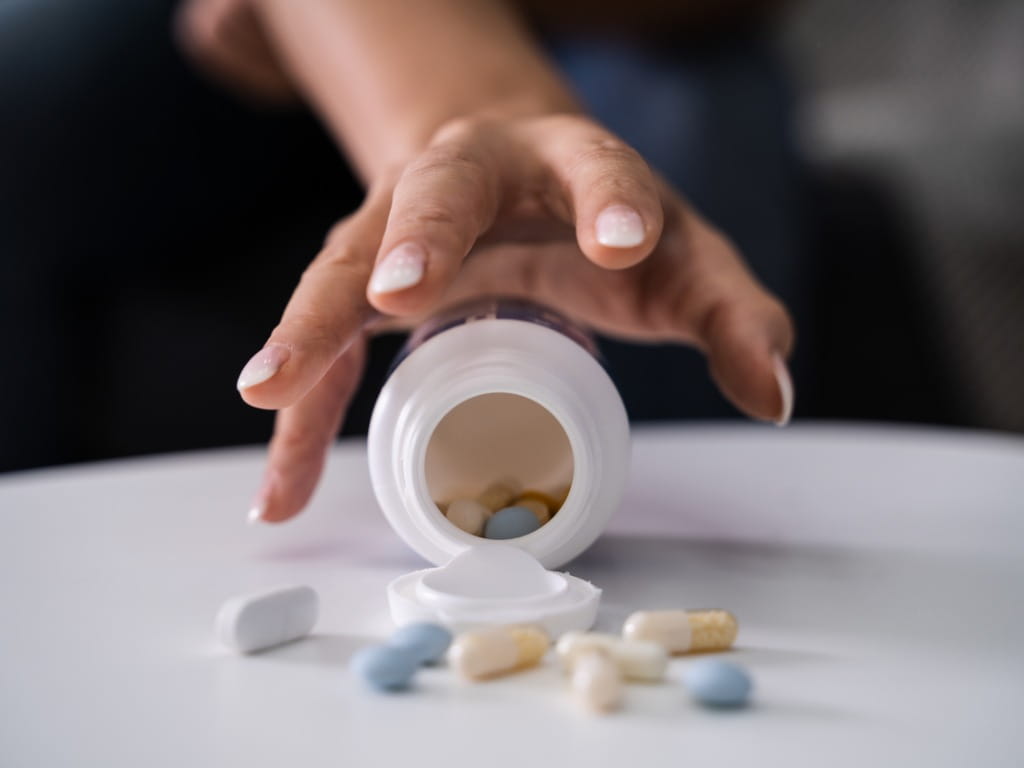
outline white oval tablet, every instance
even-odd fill
[[[289,586],[230,598],[221,607],[216,617],[215,632],[220,642],[232,649],[242,653],[249,653],[265,649],[298,639],[310,633],[318,617],[318,595],[312,588],[307,586]]]

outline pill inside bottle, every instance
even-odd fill
[[[494,392],[477,396],[460,403],[444,415],[433,432],[426,449],[425,474],[430,494],[438,506],[438,514],[459,529],[473,535],[501,539],[518,538],[529,535],[555,518],[573,480],[574,464],[570,441],[558,419],[540,403],[517,394]]]

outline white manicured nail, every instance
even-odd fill
[[[254,355],[243,368],[236,383],[237,389],[240,391],[264,382],[274,376],[290,356],[289,348],[281,344],[272,344],[265,347]]]
[[[257,493],[247,514],[247,524],[254,525],[263,521],[269,505],[269,501],[273,486],[273,480],[276,473],[270,472],[265,477]]]
[[[423,279],[426,255],[422,247],[413,243],[405,243],[396,247],[386,254],[376,266],[370,281],[370,290],[374,293],[391,293],[406,289],[419,283]]]
[[[261,522],[266,510],[266,505],[265,500],[252,505],[247,514],[247,523],[250,525],[254,525]]]
[[[599,243],[607,247],[622,248],[629,248],[638,246],[643,242],[645,234],[643,220],[635,210],[626,206],[618,205],[613,205],[602,211],[598,216],[596,222],[596,236]]]
[[[782,402],[782,408],[780,416],[775,422],[777,426],[782,427],[787,425],[791,418],[794,405],[794,388],[788,368],[780,355],[775,352],[772,359],[774,373],[779,389]]]

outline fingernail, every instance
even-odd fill
[[[247,524],[253,525],[263,521],[268,508],[272,487],[272,478],[269,474],[264,480],[261,486],[253,500],[252,504],[247,514]]]
[[[643,220],[635,210],[626,206],[614,205],[603,210],[598,216],[596,222],[596,236],[599,243],[607,247],[624,248],[636,247],[643,242],[645,234]]]
[[[779,418],[774,422],[777,426],[782,427],[787,425],[791,418],[794,405],[794,389],[792,381],[787,365],[779,354],[775,353],[772,358],[773,370],[779,390],[782,402],[782,408]]]
[[[290,356],[290,349],[282,344],[272,344],[265,347],[254,355],[246,364],[240,373],[236,385],[239,391],[246,389],[264,382],[274,376]]]
[[[266,502],[265,498],[253,503],[247,514],[247,522],[249,525],[253,525],[261,521],[266,511]]]
[[[370,288],[373,293],[391,293],[406,289],[420,282],[423,278],[426,255],[422,247],[414,243],[405,243],[396,247],[386,254],[376,266],[370,281]]]

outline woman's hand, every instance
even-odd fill
[[[652,173],[637,153],[594,122],[575,114],[539,117],[463,119],[443,125],[425,151],[400,168],[379,175],[361,208],[336,226],[304,275],[266,345],[244,368],[237,384],[244,400],[255,407],[279,409],[265,480],[251,511],[251,519],[279,523],[300,511],[312,494],[350,398],[361,376],[366,337],[377,328],[409,323],[448,304],[474,295],[499,294],[527,297],[549,305],[604,333],[634,340],[671,341],[692,345],[707,353],[715,382],[737,407],[756,418],[785,424],[792,409],[792,388],[784,362],[793,344],[793,328],[783,306],[754,279],[730,243]]]

